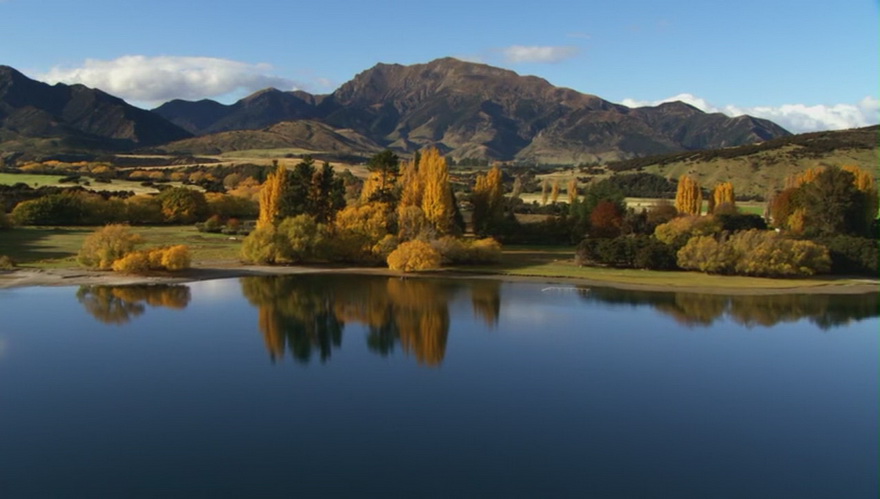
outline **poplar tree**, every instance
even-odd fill
[[[286,179],[287,170],[283,165],[279,165],[277,161],[273,161],[274,171],[268,175],[260,191],[259,200],[260,209],[257,223],[257,227],[263,227],[275,224],[281,215],[281,202]]]
[[[440,235],[452,233],[454,220],[454,210],[452,194],[449,184],[449,176],[446,161],[436,148],[428,148],[421,156],[418,169],[424,183],[424,189],[422,201],[422,209],[428,222],[432,224]]]
[[[559,196],[560,188],[558,179],[553,181],[550,197],[552,204],[556,204]]]
[[[486,174],[477,176],[472,196],[473,212],[473,221],[474,231],[481,234],[490,232],[493,226],[503,218],[504,207],[503,190],[503,175],[500,168],[496,165]]]
[[[685,214],[698,215],[701,213],[702,201],[702,193],[699,185],[696,180],[687,175],[682,175],[679,180],[675,202],[676,209],[681,213]]]
[[[733,182],[724,182],[715,186],[711,199],[713,204],[712,208],[709,212],[711,213],[724,204],[735,207],[735,196]]]
[[[573,205],[577,199],[578,195],[577,184],[577,178],[573,178],[568,181],[567,187],[567,193],[570,206]]]

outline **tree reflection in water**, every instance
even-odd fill
[[[342,343],[342,333],[347,323],[363,324],[367,330],[366,345],[372,351],[385,357],[399,348],[425,366],[439,366],[444,360],[450,325],[450,302],[459,292],[469,292],[473,316],[491,327],[497,326],[501,311],[501,280],[452,280],[413,278],[352,276],[339,274],[312,274],[292,276],[246,277],[240,279],[243,296],[258,309],[258,326],[272,362],[289,355],[297,362],[309,362],[315,355],[324,363]],[[853,295],[725,295],[636,291],[594,287],[580,290],[580,299],[600,303],[651,307],[688,327],[707,327],[724,318],[748,327],[773,325],[807,319],[825,330],[857,320],[879,316],[880,293]],[[107,324],[124,324],[144,313],[147,306],[182,309],[190,303],[190,287],[183,285],[149,285],[145,286],[81,286],[76,297],[93,317]]]
[[[189,287],[182,285],[135,285],[133,286],[81,286],[77,292],[77,299],[93,317],[106,324],[114,324],[119,325],[127,323],[144,313],[147,305],[154,307],[164,307],[176,309],[183,309],[190,303],[191,295]]]
[[[661,312],[672,317],[681,324],[688,326],[710,326],[716,321],[725,317],[747,327],[763,326],[767,327],[782,323],[807,319],[825,331],[851,322],[879,316],[880,293],[873,293],[850,295],[807,294],[765,295],[722,295],[691,293],[668,293],[622,290],[610,288],[591,288],[579,294],[586,301],[637,306],[648,305]]]
[[[328,359],[333,348],[341,346],[341,335],[345,324],[350,322],[363,324],[368,328],[367,345],[371,350],[381,355],[389,355],[399,343],[403,351],[415,357],[421,365],[439,366],[444,358],[450,322],[448,304],[461,284],[435,280],[390,278],[355,278],[339,275],[302,275],[300,276],[248,277],[241,279],[243,293],[248,300],[259,309],[259,325],[272,361],[283,357],[285,351],[289,351],[295,360],[305,362],[311,358],[313,348],[318,349],[322,362]],[[353,278],[359,281],[353,285]]]

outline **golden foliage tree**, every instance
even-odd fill
[[[424,190],[422,202],[422,209],[428,222],[432,224],[439,234],[448,234],[453,231],[454,221],[454,210],[452,194],[449,183],[449,175],[446,160],[436,148],[429,148],[422,153],[419,165],[419,172],[424,182]]]
[[[550,196],[550,199],[553,204],[557,203],[560,192],[560,187],[558,179],[555,179],[552,184]]]
[[[569,205],[573,205],[577,200],[578,194],[577,179],[573,178],[568,181],[567,187],[567,193]]]
[[[713,191],[711,199],[712,208],[708,213],[712,213],[724,204],[728,207],[735,207],[735,196],[733,182],[724,182],[716,185]]]
[[[401,179],[402,189],[400,199],[398,205],[398,210],[408,207],[421,207],[424,190],[424,180],[420,174],[418,160],[415,159],[403,162],[401,169]]]
[[[685,214],[700,215],[702,206],[702,193],[698,181],[687,175],[682,175],[679,180],[677,190],[675,202],[675,207],[679,212]]]
[[[281,212],[281,206],[287,173],[287,168],[275,162],[275,171],[269,174],[260,191],[259,203],[260,207],[259,215],[257,223],[257,227],[262,227],[268,225],[274,225],[279,219]]]
[[[484,175],[477,175],[472,197],[473,211],[473,226],[476,233],[487,233],[504,217],[503,176],[501,169],[496,164]]]
[[[549,197],[550,187],[548,179],[544,179],[541,184],[541,204],[542,206],[547,204]]]

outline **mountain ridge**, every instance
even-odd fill
[[[209,133],[219,128],[226,130],[249,128],[248,116],[261,115],[260,127],[272,125],[272,120],[254,111],[254,103],[268,95],[285,102],[288,107],[276,115],[279,121],[316,120],[337,128],[352,129],[384,147],[410,152],[430,144],[453,157],[486,157],[491,159],[545,162],[598,162],[687,150],[740,145],[791,134],[772,122],[752,117],[731,118],[719,113],[708,114],[684,103],[669,103],[651,107],[631,108],[567,88],[555,86],[538,76],[522,76],[510,70],[451,58],[441,58],[427,63],[408,65],[380,63],[358,74],[329,95],[313,96],[305,92],[260,91],[226,107],[228,114],[207,127],[189,130],[197,134]],[[180,125],[187,114],[187,105],[178,101],[172,114],[167,104],[153,110]]]
[[[80,84],[70,85],[59,83],[51,85],[31,79],[9,66],[0,66],[0,136],[4,141],[28,139],[56,139],[68,147],[77,147],[117,149],[156,145],[188,137],[190,134],[152,112],[135,107],[116,97],[97,89],[93,89]]]

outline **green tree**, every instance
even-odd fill
[[[386,149],[371,158],[367,166],[371,174],[364,188],[364,192],[367,196],[362,196],[363,201],[376,201],[394,204],[397,200],[397,179],[399,172],[399,158],[392,150]]]
[[[855,183],[856,178],[851,172],[833,166],[823,169],[813,180],[802,185],[802,206],[805,210],[807,223],[806,232],[826,236],[841,234],[850,234],[857,235],[867,233],[865,216],[866,206],[869,202],[865,192],[859,190]]]
[[[158,200],[161,206],[163,215],[167,223],[190,224],[202,220],[208,215],[208,206],[204,193],[196,190],[183,187],[173,187],[163,190],[158,196]]]

